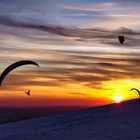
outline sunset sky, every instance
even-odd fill
[[[115,96],[122,96],[124,100],[132,99],[138,97],[138,94],[134,91],[129,90],[134,87],[140,89],[140,15],[140,0],[54,0],[0,0],[0,73],[8,66],[16,61],[25,60],[31,60],[36,62],[41,66],[38,68],[34,66],[27,65],[14,70],[6,77],[2,86],[0,89],[0,107],[15,107],[68,106],[79,106],[88,107],[112,103]],[[124,45],[119,44],[117,37],[120,35],[124,35],[126,40]],[[31,96],[27,96],[25,93],[27,89],[31,89]]]

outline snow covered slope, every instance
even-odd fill
[[[136,100],[127,101],[120,104],[114,104],[83,110],[71,113],[67,113],[60,115],[55,116],[51,116],[46,118],[31,119],[29,120],[6,124],[2,125],[0,125],[0,140],[140,140],[140,100],[136,98]]]

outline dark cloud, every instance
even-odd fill
[[[87,29],[75,28],[61,27],[45,25],[37,24],[30,23],[17,20],[14,19],[10,17],[6,17],[2,16],[0,18],[0,24],[14,27],[18,27],[22,28],[33,29],[50,33],[56,35],[64,37],[66,37],[62,39],[65,40],[74,39],[70,41],[78,44],[87,43],[88,43],[91,45],[96,42],[97,43],[115,45],[119,45],[118,36],[120,35],[124,35],[125,37],[125,46],[131,46],[131,47],[135,46],[139,46],[140,42],[138,38],[140,37],[140,33],[138,32],[132,31],[131,29],[123,28],[113,31],[109,30],[94,28],[93,29],[91,28]],[[55,41],[56,37],[54,36],[54,43]],[[59,42],[59,39],[57,39],[57,42]],[[53,43],[53,40],[52,41]],[[65,42],[66,44],[66,41]]]
[[[15,74],[12,74],[6,79],[4,89],[7,87],[13,89],[17,87],[27,86],[31,85],[36,86],[46,86],[55,87],[57,86],[62,87],[70,83],[79,84],[98,89],[104,88],[102,86],[103,82],[106,82],[114,79],[137,78],[140,70],[140,66],[139,51],[134,53],[128,52],[125,53],[121,52],[113,52],[108,53],[103,50],[102,53],[95,50],[89,52],[85,49],[84,51],[80,50],[75,51],[73,44],[78,46],[83,45],[90,45],[94,47],[94,43],[101,44],[107,44],[115,47],[115,45],[120,46],[118,39],[118,35],[124,35],[126,40],[125,45],[126,49],[130,47],[139,47],[140,43],[139,39],[140,33],[127,28],[123,28],[116,30],[109,30],[98,28],[74,28],[68,27],[51,26],[46,24],[42,24],[27,22],[8,16],[0,16],[0,25],[4,27],[9,34],[9,27],[16,29],[12,33],[22,30],[36,30],[36,33],[41,32],[45,32],[44,37],[46,34],[47,38],[43,39],[42,38],[39,33],[36,39],[34,36],[29,37],[29,31],[27,35],[21,33],[19,38],[18,34],[14,34],[17,40],[19,39],[24,42],[33,43],[38,43],[38,47],[41,44],[45,44],[47,48],[35,48],[21,47],[5,46],[7,47],[1,45],[1,61],[5,62],[10,64],[12,61],[16,61],[23,58],[29,58],[34,59],[41,65],[41,69],[37,70],[32,69],[28,69],[20,70],[21,73],[19,75]],[[62,44],[66,48],[68,47],[64,45],[70,44],[71,46],[70,50],[59,50],[60,46],[58,44]],[[47,46],[49,44],[57,44],[55,51],[50,51]],[[47,59],[47,55],[51,55],[51,58]],[[5,67],[2,64],[1,70]],[[106,47],[105,45],[101,47]],[[97,44],[97,48],[99,47]],[[26,71],[26,75],[24,74]]]
[[[77,52],[79,53],[73,52],[59,52],[62,57],[65,56],[65,59],[56,59],[55,57],[50,60],[45,59],[45,58],[41,60],[39,58],[37,62],[41,65],[41,69],[26,69],[26,68],[18,70],[18,69],[11,73],[4,81],[4,83],[3,90],[8,88],[12,90],[18,89],[22,89],[26,86],[37,86],[58,87],[64,87],[64,85],[67,85],[71,83],[74,84],[81,84],[85,86],[94,88],[95,89],[102,89],[102,83],[110,81],[116,79],[129,79],[138,78],[139,73],[140,69],[140,62],[139,53],[135,54],[120,54],[114,53],[110,54],[106,53],[99,53],[92,55],[91,56],[92,52],[87,53],[83,52]]]

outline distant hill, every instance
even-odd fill
[[[112,104],[94,108],[77,111],[71,113],[67,113],[60,115],[39,118],[21,121],[13,123],[11,123],[0,125],[0,139],[3,140],[140,140],[140,99],[135,99],[137,100],[132,100],[123,102],[119,104]]]

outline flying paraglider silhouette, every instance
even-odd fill
[[[123,44],[125,40],[124,36],[118,36],[118,37],[120,44]]]
[[[30,89],[27,91],[25,91],[26,94],[30,96]]]
[[[39,66],[36,62],[27,60],[21,60],[23,61],[19,61],[17,62],[12,64],[6,68],[3,72],[0,77],[0,87],[2,85],[3,81],[5,78],[10,72],[18,67],[19,67],[23,65],[34,65],[39,67]]]
[[[137,91],[139,95],[139,100],[140,98],[140,91],[138,89],[134,88],[133,88],[131,89],[130,90],[130,91],[135,90]]]

